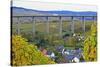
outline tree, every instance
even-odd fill
[[[84,42],[84,49],[83,50],[85,51],[83,52],[85,61],[96,61],[97,59],[97,31],[96,24],[93,24],[91,27],[90,36],[88,36]]]
[[[53,64],[56,63],[49,58],[42,54],[43,53],[39,51],[37,47],[38,46],[36,46],[33,44],[29,44],[26,39],[21,37],[22,36],[13,35],[12,38],[12,46],[11,50],[12,54],[11,55],[12,59],[11,60],[11,64],[15,66],[29,65],[43,64]]]

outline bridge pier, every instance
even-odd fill
[[[85,18],[86,17],[82,16],[83,28],[83,32],[85,36]]]
[[[49,33],[49,26],[50,28],[49,23],[49,17],[46,16],[46,31],[48,35]]]
[[[21,30],[20,32],[21,22],[19,18],[21,17],[17,17],[18,20],[17,25],[17,34],[20,35],[20,34]]]
[[[74,33],[74,17],[72,15],[71,20],[71,33]]]
[[[60,15],[59,20],[59,34],[62,38],[62,17]]]
[[[93,17],[93,23],[97,22],[96,21],[96,17],[94,15]]]
[[[32,17],[32,28],[33,26],[32,30],[34,36],[36,31],[35,28],[35,17]]]

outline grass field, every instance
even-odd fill
[[[50,22],[49,25],[49,33],[52,34],[58,34],[59,32],[59,22]],[[20,26],[21,33],[22,32],[26,32],[24,33],[31,32],[32,32],[33,28],[32,30],[33,26],[33,24],[31,23],[22,23]],[[36,22],[35,27],[35,31],[40,32],[45,34],[46,32],[46,23],[44,22]],[[77,33],[83,33],[83,23],[81,22],[74,22],[74,32]],[[62,25],[62,30],[63,34],[65,32],[70,32],[71,30],[71,23],[69,22],[63,22]],[[12,33],[17,33],[17,25],[15,22],[12,26]],[[90,25],[91,27],[92,22],[88,21],[89,22],[85,22],[86,27],[86,31],[89,31],[90,29]]]

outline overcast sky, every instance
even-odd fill
[[[47,11],[48,10],[65,10],[78,11],[97,11],[97,6],[89,5],[75,4],[61,3],[56,3],[50,2],[52,3],[48,2],[42,2],[42,0],[40,1],[33,1],[23,0],[25,1],[21,0],[19,1],[17,0],[13,0],[13,6],[22,7],[30,9],[43,10]]]

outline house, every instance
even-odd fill
[[[78,57],[73,54],[68,54],[70,55],[66,55],[65,59],[70,63],[74,63],[75,61],[75,63],[80,62],[80,57]]]
[[[74,57],[74,55],[66,55],[65,58],[69,63],[71,63]]]
[[[56,57],[54,52],[47,50],[43,48],[40,48],[40,51],[46,56],[54,60],[55,60],[55,56]]]
[[[75,57],[72,59],[72,63],[73,62],[77,63],[80,62],[79,58]]]
[[[74,33],[73,36],[74,37],[77,35]]]
[[[74,37],[78,40],[76,41],[80,41],[84,40],[84,36],[81,36],[83,35],[73,33],[73,37]]]
[[[68,50],[67,52],[66,48],[62,53],[62,54],[69,55],[70,54]]]
[[[47,54],[47,50],[43,48],[41,48],[40,50],[45,56]]]
[[[73,63],[73,62],[77,63],[78,62],[83,62],[84,60],[82,55],[82,51],[79,47],[79,49],[73,50],[65,50],[64,52],[65,58],[69,63]],[[80,61],[80,59],[81,59],[81,60]]]
[[[47,51],[46,56],[51,58],[51,59],[55,60],[55,56],[56,57],[54,52],[50,51]]]
[[[62,46],[57,46],[56,50],[60,53],[63,53],[64,49],[65,50],[64,46],[60,45]]]

